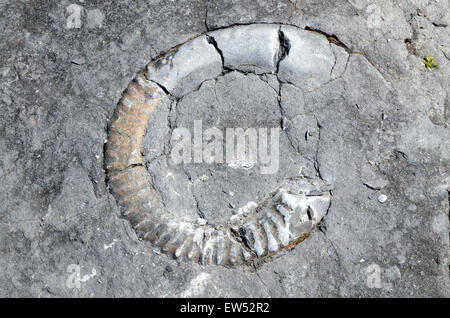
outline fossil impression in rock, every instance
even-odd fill
[[[335,61],[330,45],[323,35],[291,27],[265,24],[233,27],[211,32],[193,39],[151,62],[143,73],[139,73],[123,94],[110,123],[105,153],[105,164],[110,188],[120,207],[124,217],[128,219],[140,238],[147,240],[167,254],[202,264],[233,265],[244,264],[256,259],[269,257],[300,242],[310,234],[328,211],[331,198],[327,185],[319,178],[290,180],[264,197],[257,203],[235,215],[227,222],[213,225],[200,223],[195,219],[184,217],[166,208],[151,182],[144,163],[141,146],[145,132],[153,129],[148,124],[148,119],[155,109],[172,98],[180,98],[196,89],[205,81],[220,76],[226,70],[238,70],[244,72],[276,74],[279,81],[293,83],[305,90],[311,90],[329,81]]]

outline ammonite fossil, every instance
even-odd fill
[[[312,90],[329,81],[336,62],[330,43],[323,35],[288,26],[265,24],[220,29],[198,37],[172,50],[151,62],[143,73],[139,74],[126,90],[116,109],[110,124],[105,154],[105,162],[110,188],[123,213],[141,238],[147,240],[167,254],[203,264],[232,265],[244,264],[256,259],[265,259],[302,241],[316,227],[327,212],[331,201],[330,189],[318,175],[286,172],[287,167],[299,165],[314,166],[313,158],[309,158],[296,146],[292,131],[286,123],[292,116],[280,103],[280,84],[287,84],[304,91]],[[172,167],[167,162],[171,131],[176,127],[186,123],[187,114],[203,116],[208,124],[217,126],[244,125],[249,121],[256,126],[281,126],[282,135],[280,146],[288,152],[280,154],[288,163],[279,165],[281,172],[275,176],[258,176],[248,168],[240,170],[226,164],[198,168],[195,173],[184,167]],[[244,198],[250,191],[255,199],[240,207],[232,203],[223,208],[213,204],[233,196]],[[297,114],[298,119],[306,115],[306,122],[314,121],[314,117],[306,112]],[[250,81],[249,85],[233,95],[243,84]],[[164,111],[163,121],[156,115],[158,111]],[[231,187],[225,190],[217,185],[225,185],[228,181]],[[258,100],[258,92],[263,92],[265,97]],[[248,107],[246,103],[258,103]],[[214,100],[207,99],[215,94]],[[203,189],[200,196],[199,187]]]

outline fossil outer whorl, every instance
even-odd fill
[[[288,182],[256,204],[236,215],[227,223],[218,225],[202,224],[188,217],[182,217],[168,210],[152,184],[143,161],[141,146],[145,132],[153,128],[147,124],[152,113],[161,103],[167,103],[170,99],[165,90],[177,97],[181,97],[193,90],[206,80],[215,78],[223,72],[222,59],[217,49],[231,39],[225,29],[209,35],[213,38],[215,33],[219,41],[201,36],[168,53],[148,65],[145,73],[138,74],[134,81],[129,85],[118,105],[111,121],[105,155],[105,162],[110,188],[120,207],[124,217],[128,219],[140,237],[151,242],[165,253],[177,258],[183,258],[203,264],[234,265],[246,263],[255,258],[264,258],[297,244],[315,228],[327,211],[330,204],[330,195],[324,182],[319,178],[312,180],[301,179]],[[242,50],[234,53],[231,49],[229,58],[225,49],[221,54],[226,54],[223,58],[230,68],[274,71],[277,61],[278,50],[272,43],[277,43],[280,27],[275,25],[256,25],[230,28],[231,34],[251,42],[254,34],[253,49],[265,48],[263,36],[270,36],[269,54],[254,55],[247,61],[241,56]],[[314,50],[305,47],[304,52],[317,52],[317,44],[313,40]],[[300,65],[301,61],[294,60],[294,67],[305,69]],[[302,30],[298,30],[300,37],[308,37]],[[295,33],[295,29],[291,28],[287,33]],[[325,75],[316,78],[327,80]],[[330,74],[326,66],[324,73]],[[286,67],[292,62],[287,59]],[[296,50],[302,48],[294,46]]]

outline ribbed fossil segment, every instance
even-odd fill
[[[110,171],[122,170],[130,166],[142,163],[141,148],[141,144],[144,134],[148,118],[151,113],[162,100],[167,98],[164,92],[155,84],[145,79],[144,74],[139,74],[133,82],[128,87],[118,105],[116,109],[109,129],[109,133],[105,157],[106,168]]]
[[[307,188],[302,188],[294,193],[283,188],[281,188],[270,200],[267,204],[262,206],[259,211],[252,216],[241,220],[244,224],[239,227],[242,234],[242,238],[248,248],[256,255],[260,257],[271,255],[282,249],[296,244],[309,235],[325,215],[329,207],[331,198],[329,192],[320,192],[320,190],[311,190]]]
[[[175,258],[188,260],[197,263],[230,266],[249,263],[255,259],[264,259],[297,244],[309,235],[327,213],[331,198],[328,186],[319,178],[310,177],[306,179],[301,177],[289,178],[270,186],[272,192],[258,197],[244,208],[236,209],[236,213],[213,225],[202,219],[198,220],[178,211],[170,211],[164,197],[147,170],[150,163],[143,160],[144,148],[153,144],[148,140],[144,142],[144,137],[160,120],[154,111],[164,107],[166,116],[170,113],[173,100],[166,92],[178,97],[182,97],[198,87],[206,80],[215,78],[227,71],[223,69],[221,53],[225,67],[252,72],[276,72],[279,64],[279,78],[300,85],[312,86],[319,85],[329,79],[332,65],[334,61],[330,46],[324,44],[322,35],[310,34],[298,29],[269,25],[255,25],[230,28],[214,32],[207,36],[201,36],[173,50],[149,64],[144,74],[138,74],[136,78],[128,87],[117,106],[109,126],[109,132],[105,150],[105,164],[110,189],[117,201],[123,216],[128,219],[140,238],[149,241],[163,252]],[[311,68],[310,63],[319,63]]]
[[[183,45],[176,50],[170,52],[164,56],[152,62],[147,66],[146,75],[147,78],[165,87],[173,96],[180,97],[195,89],[199,86],[206,80],[215,78],[222,73],[222,61],[220,56],[213,45],[208,40],[207,36],[201,36]]]
[[[215,41],[219,50],[222,52],[225,67],[238,70],[245,72],[264,73],[276,72],[278,53],[279,49],[278,32],[280,27],[275,25],[249,25],[245,26],[234,27],[227,29],[215,31],[209,34]]]

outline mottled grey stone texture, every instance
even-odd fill
[[[312,0],[298,1],[252,0],[238,1],[124,1],[107,4],[100,1],[17,2],[2,0],[0,4],[0,26],[2,30],[0,45],[0,203],[0,296],[61,297],[141,296],[156,297],[182,296],[268,297],[449,297],[449,148],[449,73],[450,61],[449,10],[447,1],[336,1]],[[336,62],[320,87],[313,86],[306,90],[295,82],[280,84],[274,76],[258,76],[275,95],[280,88],[280,105],[289,125],[284,131],[293,152],[310,153],[309,167],[332,185],[332,203],[322,226],[290,252],[284,253],[253,270],[245,267],[230,268],[197,265],[170,259],[138,239],[128,221],[121,218],[119,209],[105,182],[103,151],[108,122],[127,85],[151,60],[188,40],[218,28],[250,23],[279,23],[320,31],[339,40],[328,45]],[[74,3],[82,7],[80,28],[67,29],[67,7]],[[78,264],[84,279],[79,289],[67,287],[70,264]],[[191,95],[213,100],[207,90],[218,84],[213,80],[205,83]],[[422,56],[432,56],[440,68],[429,70],[421,65]],[[310,151],[300,134],[311,130],[316,152]],[[381,178],[390,183],[378,191],[365,185]],[[383,204],[377,199],[382,193],[388,198]]]

